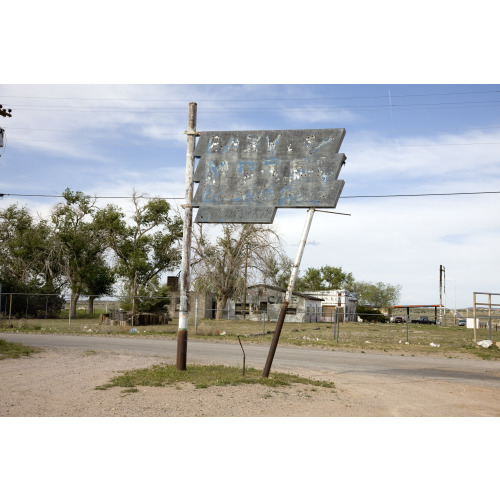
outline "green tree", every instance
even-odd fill
[[[60,253],[60,257],[71,293],[71,314],[76,316],[76,306],[79,296],[83,294],[89,295],[89,312],[93,312],[93,302],[96,297],[110,292],[114,279],[113,274],[104,257],[107,247],[106,239],[103,231],[95,219],[99,211],[96,207],[95,199],[81,192],[73,192],[68,188],[63,193],[64,201],[56,205],[52,212],[52,220],[54,227],[54,237]]]
[[[302,278],[302,282],[301,289],[311,291],[324,289],[323,288],[322,284],[323,280],[322,274],[320,269],[312,268],[307,268]]]
[[[12,312],[13,316],[23,316],[27,310],[29,315],[36,316],[42,315],[55,316],[59,314],[64,300],[60,295],[64,282],[64,276],[54,248],[51,229],[47,221],[42,219],[35,220],[26,208],[14,204],[0,211],[0,282],[2,286],[2,294],[25,294],[25,296],[13,295]]]
[[[155,277],[144,286],[139,286],[138,290],[138,294],[133,302],[130,290],[126,290],[120,302],[120,307],[125,310],[131,310],[134,302],[136,312],[152,313],[166,315],[169,320],[169,315],[168,306],[171,301],[169,295],[169,289],[167,283],[161,284],[159,282],[159,278]]]
[[[352,273],[346,273],[342,271],[342,267],[335,267],[326,265],[321,267],[321,276],[324,283],[324,289],[328,290],[349,289],[352,287],[354,280]]]
[[[103,255],[98,255],[93,262],[89,263],[82,271],[83,294],[88,296],[88,301],[87,314],[93,314],[94,310],[94,300],[105,295],[112,295],[114,292],[114,285],[116,281],[116,275],[114,269],[111,268]]]
[[[358,304],[362,306],[389,307],[396,304],[399,300],[401,293],[401,285],[392,285],[388,283],[379,282],[375,283],[358,281],[353,284],[353,291],[357,293],[358,299]]]
[[[335,267],[326,265],[319,268],[308,268],[303,275],[297,279],[295,286],[295,291],[335,290],[340,289],[349,289],[352,287],[354,280],[352,273],[343,272],[341,267]],[[287,273],[289,278],[291,271]]]
[[[263,279],[263,283],[287,289],[294,263],[293,260],[278,249],[268,256],[264,264]],[[294,289],[297,291],[304,290],[303,279],[297,276]]]
[[[105,231],[107,242],[114,251],[116,259],[116,271],[119,276],[124,279],[127,292],[132,298],[132,313],[136,312],[135,299],[141,287],[146,287],[150,281],[160,276],[163,272],[173,270],[179,266],[181,258],[180,249],[180,242],[182,238],[182,221],[179,217],[171,215],[170,205],[167,201],[157,198],[144,202],[144,195],[140,196],[134,191],[132,198],[133,204],[133,212],[130,226],[122,209],[110,204],[96,215],[96,224]]]

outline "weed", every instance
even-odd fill
[[[272,387],[288,386],[292,384],[303,384],[318,387],[334,388],[335,384],[331,382],[314,380],[289,374],[274,372],[267,378],[261,376],[261,371],[248,367],[243,377],[240,367],[232,367],[220,365],[190,365],[186,371],[179,370],[173,365],[156,365],[152,367],[125,372],[115,377],[109,383],[95,388],[101,390],[115,386],[124,387],[147,386],[161,386],[177,384],[183,382],[191,383],[197,388],[206,388],[212,386],[220,386],[248,384],[259,384]],[[179,385],[175,385],[176,389],[180,389]]]
[[[42,351],[42,349],[34,347],[28,346],[18,343],[9,342],[3,339],[0,339],[0,359],[13,358],[18,358],[21,356],[29,356],[33,353],[38,353]]]

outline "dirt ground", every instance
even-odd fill
[[[357,375],[334,374],[330,379],[335,382],[336,389],[299,385],[274,388],[257,385],[199,388],[187,384],[165,387],[138,387],[138,393],[125,393],[123,388],[115,387],[102,391],[94,388],[106,383],[120,371],[146,367],[160,362],[157,357],[128,355],[68,348],[51,349],[30,356],[0,361],[0,417],[141,417],[241,417],[304,416],[309,417],[430,416],[438,417],[465,416],[500,416],[500,401],[498,389],[469,384],[459,384],[440,381],[393,379],[386,377],[369,377]],[[311,375],[303,372],[297,374],[305,376]]]

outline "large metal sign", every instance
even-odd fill
[[[346,159],[344,154],[338,153],[345,134],[345,129],[336,129],[248,131],[223,131],[201,132],[193,156],[200,158],[193,180],[199,184],[191,206],[199,208],[195,222],[208,223],[272,223],[277,208],[335,208],[345,183],[337,178]]]

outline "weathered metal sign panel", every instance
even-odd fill
[[[216,223],[228,222],[241,223],[272,223],[277,208],[335,208],[345,182],[337,179],[346,156],[338,152],[345,134],[345,129],[319,129],[314,130],[226,131],[201,132],[193,155],[200,158],[193,180],[199,184],[192,205],[199,208],[195,222]]]

